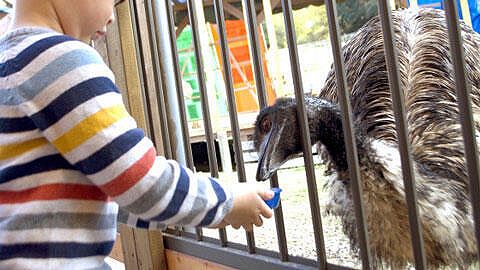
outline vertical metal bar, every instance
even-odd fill
[[[180,69],[179,64],[179,59],[177,51],[176,38],[175,30],[173,13],[172,2],[171,0],[165,0],[167,16],[168,16],[169,35],[171,47],[171,51],[173,58],[173,67],[175,75],[175,79],[177,91],[177,96],[179,104],[180,110],[180,115],[182,124],[181,128],[182,128],[183,139],[185,147],[184,152],[185,150],[187,165],[191,170],[194,170],[194,166],[193,157],[190,141],[187,118],[185,110],[185,104],[183,92],[183,88]]]
[[[235,158],[239,182],[246,182],[246,177],[240,137],[240,132],[234,91],[230,61],[230,55],[226,36],[225,17],[223,9],[223,0],[214,0],[214,7],[220,43],[220,49],[222,60],[224,78],[226,89],[230,122],[233,136],[233,145],[235,154]],[[246,232],[246,241],[247,239],[248,252],[252,254],[255,253],[255,240],[253,232]]]
[[[415,264],[415,269],[426,269],[426,262],[421,224],[418,215],[418,207],[416,201],[416,191],[414,170],[411,159],[410,144],[408,140],[408,133],[404,109],[404,96],[400,84],[400,75],[398,70],[398,66],[396,49],[394,45],[394,36],[391,21],[391,14],[387,0],[378,0],[378,7],[382,28],[386,58],[386,62],[394,112],[399,148],[401,159],[403,179],[408,209],[408,213]]]
[[[158,33],[158,22],[155,17],[156,15],[153,11],[150,1],[147,1],[146,12],[148,17],[148,21],[150,34],[150,46],[151,50],[153,67],[153,71],[155,78],[155,83],[157,90],[157,101],[160,114],[160,122],[162,131],[162,138],[164,149],[164,154],[166,158],[172,158],[173,154],[172,154],[168,128],[167,121],[165,104],[165,100],[163,94],[163,89],[161,81],[161,77],[160,64],[158,52],[160,50],[158,40],[159,37],[155,34]]]
[[[175,24],[174,21],[174,14],[171,0],[165,0],[166,12],[168,17],[168,21],[169,35],[171,47],[171,51],[177,91],[177,97],[179,105],[180,110],[180,114],[182,126],[181,127],[183,136],[184,148],[188,168],[194,171],[195,169],[194,165],[189,133],[188,124],[186,113],[181,74],[179,63],[179,59],[177,51]],[[203,233],[202,229],[197,227],[196,229],[196,234],[197,240],[201,241],[203,238]],[[146,1],[147,5],[151,1]]]
[[[289,0],[282,0],[282,6],[284,15],[287,40],[290,58],[291,68],[295,91],[295,95],[297,104],[297,113],[301,131],[301,137],[303,149],[303,154],[305,166],[312,219],[318,263],[321,269],[325,269],[327,266],[327,261],[323,233],[316,180],[311,147],[310,134],[305,106],[304,95],[298,51],[296,40],[296,36],[291,1]]]
[[[355,212],[359,243],[363,269],[371,269],[371,257],[368,242],[368,234],[364,211],[362,192],[361,179],[359,169],[357,152],[353,127],[351,116],[351,111],[349,97],[350,94],[347,85],[344,69],[344,61],[340,41],[340,36],[336,10],[336,3],[332,0],[326,0],[325,3],[327,11],[327,17],[334,61],[335,74],[337,85],[338,101],[342,111],[342,121],[344,132],[349,172],[352,185],[352,193],[355,204]]]
[[[213,177],[218,178],[219,173],[216,156],[216,152],[214,142],[209,106],[203,62],[200,40],[198,29],[198,22],[195,3],[198,0],[187,0],[190,23],[192,30],[192,35],[197,67],[197,73],[201,99],[204,126],[206,137],[208,152],[210,170]],[[227,246],[227,235],[225,229],[219,229],[219,235],[222,246]]]
[[[164,145],[164,156],[168,159],[172,159],[176,158],[170,139],[170,130],[168,124],[167,109],[165,104],[167,103],[165,78],[163,77],[161,72],[162,66],[159,55],[162,50],[161,46],[160,25],[160,19],[157,13],[158,9],[154,8],[151,1],[147,1],[145,4],[145,11],[148,18],[150,41],[150,45],[152,57],[152,66],[154,75],[154,79],[157,90],[156,94],[157,96],[157,105],[159,109],[160,117],[160,123],[162,134],[162,141]],[[175,232],[177,235],[181,235],[182,230],[181,226],[175,226]],[[154,5],[159,4],[154,1]]]
[[[450,47],[454,69],[459,112],[462,129],[465,148],[465,156],[466,160],[470,186],[469,185],[473,212],[473,216],[475,223],[475,231],[477,243],[477,258],[480,258],[480,173],[477,146],[475,138],[475,131],[473,122],[470,93],[471,91],[471,86],[467,81],[465,73],[465,60],[457,12],[456,1],[449,0],[445,0],[444,3],[446,14]]]
[[[257,29],[257,22],[256,15],[255,4],[253,0],[243,0],[243,6],[245,9],[247,20],[247,28],[250,35],[251,42],[249,43],[253,66],[257,93],[259,98],[259,102],[260,108],[264,108],[268,105],[266,89],[266,85],[264,77],[264,73],[261,56],[259,39]]]
[[[257,29],[256,10],[255,12],[254,0],[244,0],[243,3],[247,19],[247,26],[250,37],[250,49],[252,60],[255,77],[256,88],[259,102],[260,108],[264,108],[268,105],[265,80],[264,78],[263,63],[260,51],[260,46]],[[288,252],[282,206],[281,201],[280,204],[274,212],[279,248],[279,254],[282,261],[288,261]],[[279,187],[277,174],[275,173],[270,180],[271,187]]]
[[[277,239],[279,247],[279,255],[281,260],[284,261],[288,261],[289,259],[288,248],[287,243],[285,226],[283,214],[282,202],[280,200],[279,206],[274,210],[275,222],[277,233]],[[270,181],[270,185],[272,188],[275,187],[279,187],[277,174],[276,173],[271,177]]]

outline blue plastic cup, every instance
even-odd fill
[[[270,189],[274,192],[274,196],[273,198],[269,200],[265,200],[265,202],[271,209],[275,209],[279,206],[280,198],[280,194],[282,190],[281,188],[274,188]]]

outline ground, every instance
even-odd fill
[[[295,256],[299,256],[315,260],[316,258],[316,252],[306,180],[303,164],[303,159],[298,159],[285,164],[278,173],[279,185],[283,190],[281,196],[289,254]],[[320,207],[322,211],[322,221],[327,257],[329,263],[357,268],[361,268],[361,263],[352,253],[349,246],[348,240],[341,230],[341,224],[338,218],[324,214],[326,193],[322,188],[325,181],[324,170],[323,166],[317,165],[316,170],[317,184],[320,203]],[[259,228],[255,228],[255,244],[259,248],[278,251],[278,246],[274,218],[268,220],[264,220],[264,226]],[[246,244],[245,234],[243,230],[235,230],[231,228],[227,228],[228,241]],[[255,182],[256,163],[246,164],[247,182]],[[219,178],[223,181],[236,181],[236,174],[221,174]],[[216,238],[218,238],[218,230],[204,229],[204,235]],[[256,183],[259,185],[264,185],[268,188],[269,182],[265,183]]]

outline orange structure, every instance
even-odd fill
[[[258,100],[253,72],[253,68],[250,57],[247,30],[243,20],[226,20],[226,32],[230,56],[230,62],[232,69],[232,78],[234,86],[237,108],[237,112],[251,112],[259,110]],[[264,76],[265,80],[267,95],[269,104],[273,103],[276,97],[269,74],[266,62],[265,51],[266,50],[262,33],[259,30],[260,50],[262,55]],[[220,45],[218,33],[215,25],[211,25],[212,32],[218,57],[220,58]],[[217,59],[221,63],[221,59]]]

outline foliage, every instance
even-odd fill
[[[328,25],[325,5],[320,6],[311,6],[298,10],[294,10],[295,30],[298,44],[307,43],[327,39],[328,37]],[[337,4],[337,11],[339,23],[342,33],[347,34],[354,32],[357,30],[372,17],[377,14],[377,0],[346,0]],[[278,13],[273,16],[273,21],[275,29],[278,47],[284,49],[287,45],[284,22],[284,18],[282,13]]]
[[[298,10],[294,10],[295,30],[298,44],[306,43],[314,41],[322,40],[328,37],[328,28],[326,12],[324,6],[307,6],[309,7]],[[274,23],[278,47],[283,48],[287,46],[286,36],[285,33],[284,18],[282,13],[278,13],[273,16],[273,23]]]
[[[337,7],[339,23],[343,33],[351,33],[356,31],[371,18],[377,14],[377,0],[347,0],[338,4]]]

